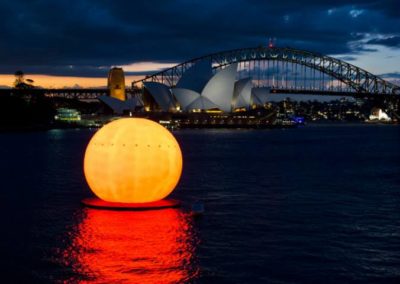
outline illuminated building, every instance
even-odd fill
[[[110,97],[118,99],[123,101],[126,99],[125,90],[125,81],[124,72],[122,68],[113,67],[109,72],[108,77],[108,87],[110,91]]]
[[[183,73],[176,85],[172,88],[157,82],[144,82],[145,96],[147,100],[146,105],[151,110],[159,109],[166,112],[171,111],[202,112],[217,111],[227,113],[237,111],[248,110],[253,104],[262,106],[266,96],[256,93],[252,94],[252,78],[250,77],[236,81],[237,69],[238,63],[228,65],[223,69],[217,71],[214,75],[212,66],[210,60],[201,60],[193,65]]]
[[[267,87],[261,87],[259,88],[253,88],[252,91],[252,97],[251,95],[253,105],[264,105],[268,100],[268,96],[270,95],[271,91],[271,89]]]
[[[199,92],[200,94],[205,86],[213,76],[211,62],[204,60],[193,65],[187,70],[183,74],[173,91],[174,95],[167,85],[156,82],[145,82],[144,85],[146,92],[149,96],[146,96],[149,106],[154,101],[159,108],[163,111],[175,111],[181,109],[186,110],[189,104],[198,98],[199,100],[191,107],[200,109],[217,108],[218,106],[210,101],[206,98],[200,97]],[[182,100],[178,101],[175,91],[178,93],[183,90],[184,94]],[[158,107],[153,107],[153,109]]]
[[[248,77],[250,78],[246,78],[236,81],[234,89],[234,93],[232,101],[232,110],[241,109],[247,109],[251,104],[252,79],[252,78]]]
[[[170,90],[166,85],[160,83],[154,82],[144,82],[144,86],[146,90],[150,93],[161,110],[166,112],[169,111],[175,111],[177,107],[176,103]]]
[[[56,121],[71,122],[79,121],[81,120],[81,116],[79,112],[77,110],[73,109],[63,108],[59,108],[58,110],[57,108],[57,113],[54,118],[55,118]]]
[[[213,76],[213,72],[210,60],[202,60],[193,65],[183,73],[177,84],[175,88],[189,89],[198,93],[201,93],[203,89],[208,82]]]
[[[191,89],[181,88],[175,88],[171,90],[184,110],[188,111],[199,110],[205,110],[217,108],[225,112],[230,112],[232,107],[232,100],[237,69],[237,64],[231,64],[211,77],[200,92]],[[179,81],[177,85],[179,87]]]
[[[371,115],[369,116],[369,120],[374,121],[391,121],[391,119],[382,109],[378,108],[373,108],[371,112]]]

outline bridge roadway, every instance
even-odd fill
[[[109,95],[109,89],[104,88],[88,89],[51,89],[36,88],[32,89],[0,89],[0,95],[12,94],[24,96],[35,95],[39,95],[41,94],[51,98],[60,98],[84,100],[96,100],[100,96]],[[271,94],[311,95],[336,96],[364,98],[377,98],[377,94],[372,94],[339,91],[335,90],[324,90],[324,91],[312,89],[302,89],[271,88]],[[128,88],[126,92],[128,96],[141,95],[142,91],[139,89],[134,89]],[[387,94],[379,94],[379,97],[384,98],[390,97],[398,99],[400,96],[391,96]]]
[[[75,89],[66,89],[68,88],[59,89],[51,88],[53,89],[37,88],[31,89],[0,89],[0,95],[7,94],[11,94],[24,96],[45,95],[46,97],[55,98],[77,99],[82,100],[95,100],[100,96],[109,95],[109,89],[105,88],[97,88]],[[126,91],[127,95],[132,93],[131,89],[127,89]]]

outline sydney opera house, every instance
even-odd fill
[[[102,96],[98,98],[104,103],[116,114],[120,115],[139,111],[136,115],[150,113],[156,117],[162,114],[194,114],[189,116],[195,121],[201,114],[216,114],[227,115],[246,111],[250,111],[256,106],[263,105],[266,100],[270,89],[262,88],[253,88],[251,76],[237,81],[238,73],[238,67],[237,63],[227,65],[223,68],[219,70],[214,70],[209,60],[200,60],[187,69],[173,87],[168,86],[158,82],[144,82],[142,96],[133,96],[127,99],[120,86],[125,86],[124,78],[122,69],[118,68],[114,68],[110,70],[108,83],[110,92],[110,96]],[[200,116],[200,118],[204,120],[204,116]],[[220,116],[220,120],[225,119]]]
[[[97,98],[103,103],[103,114],[125,115],[149,118],[164,124],[168,127],[193,128],[207,128],[228,127],[232,128],[251,127],[270,127],[275,119],[275,110],[263,107],[267,99],[270,88],[253,88],[252,78],[239,76],[237,63],[226,65],[220,69],[215,69],[209,60],[199,60],[188,68],[180,77],[176,84],[172,87],[153,81],[144,82],[140,93],[126,95],[124,74],[122,68],[112,68],[109,73],[108,82],[109,95],[104,95]]]
[[[203,112],[212,111],[228,113],[240,110],[248,110],[252,105],[262,102],[256,93],[252,93],[252,78],[245,78],[240,80],[236,80],[237,74],[237,64],[228,65],[223,69],[218,71],[214,74],[212,66],[210,61],[204,60],[195,64],[185,72],[175,86],[171,88],[163,84],[156,82],[144,82],[144,102],[148,109],[154,109],[166,112],[175,112],[179,111],[188,112]]]

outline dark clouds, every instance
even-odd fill
[[[391,37],[384,38],[380,38],[372,39],[367,42],[369,44],[374,44],[383,45],[391,47],[400,47],[400,36],[389,36]]]
[[[111,65],[124,65],[135,62],[146,61],[179,62],[212,52],[234,48],[257,46],[266,43],[269,37],[276,37],[278,45],[312,50],[328,54],[351,54],[357,52],[349,43],[360,41],[368,35],[378,35],[367,40],[369,44],[385,45],[394,48],[399,48],[400,18],[398,0],[376,1],[365,0],[351,1],[334,0],[276,1],[255,0],[241,1],[186,0],[168,1],[157,0],[153,1],[69,0],[13,0],[0,3],[0,73],[11,73],[20,68],[26,72],[47,74],[104,76]],[[359,48],[369,48],[360,44]]]

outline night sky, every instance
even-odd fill
[[[0,0],[0,74],[12,74],[21,68],[25,73],[65,76],[105,77],[110,66],[124,66],[128,74],[149,74],[153,70],[213,52],[238,48],[265,45],[270,37],[276,38],[276,46],[287,46],[319,52],[337,57],[393,80],[400,77],[400,0],[367,0],[353,1],[329,0],[261,1],[257,0],[237,1],[206,0],[192,1],[139,1],[91,0],[80,1],[68,0]]]

